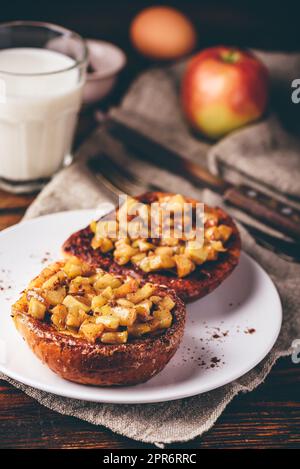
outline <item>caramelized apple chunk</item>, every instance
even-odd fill
[[[89,342],[95,342],[98,337],[99,339],[102,335],[104,330],[104,325],[99,323],[96,323],[93,319],[89,318],[85,320],[84,320],[81,325],[79,331],[79,333],[85,337]]]
[[[33,317],[40,320],[43,320],[45,316],[46,310],[47,309],[45,304],[44,304],[35,298],[33,297],[32,296],[29,302],[28,313]]]
[[[74,278],[80,276],[84,276],[92,273],[92,270],[90,266],[74,256],[73,256],[69,259],[68,259],[64,266],[63,271],[67,274],[68,278]]]
[[[128,339],[128,331],[123,331],[121,332],[104,332],[101,336],[101,342],[107,344],[119,344],[126,343]]]
[[[58,329],[65,329],[66,323],[66,319],[68,314],[68,310],[65,305],[60,304],[56,306],[52,309],[51,321],[57,328]]]

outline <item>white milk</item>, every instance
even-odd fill
[[[64,72],[54,73],[71,67],[75,64],[74,60],[60,53],[45,49],[31,48],[14,48],[0,50],[0,177],[15,181],[24,181],[50,177],[62,164],[63,160],[70,152],[74,132],[81,101],[82,80],[79,84],[79,69],[75,68]],[[46,73],[52,73],[48,75],[42,75]]]

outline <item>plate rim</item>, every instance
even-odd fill
[[[274,298],[278,305],[277,324],[275,328],[276,332],[270,341],[263,354],[253,360],[242,372],[229,374],[227,372],[227,378],[222,380],[221,384],[214,386],[208,385],[207,387],[202,386],[201,392],[197,391],[176,393],[169,395],[155,396],[151,398],[151,394],[154,390],[149,389],[149,397],[136,398],[134,385],[131,387],[132,391],[132,398],[124,398],[113,395],[113,397],[101,396],[101,391],[111,389],[108,387],[98,387],[100,396],[80,397],[78,389],[64,391],[64,386],[58,388],[53,385],[22,377],[17,373],[12,372],[0,362],[0,372],[19,383],[29,386],[35,389],[62,397],[90,402],[117,404],[148,404],[178,400],[202,394],[217,389],[235,381],[245,375],[259,364],[270,352],[274,346],[278,338],[281,328],[283,315],[281,299],[277,288],[272,279],[262,266],[246,252],[242,251],[240,257],[244,257],[266,276],[273,288],[273,292],[276,298]],[[46,219],[64,215],[73,216],[77,214],[88,217],[90,213],[100,212],[101,208],[99,207],[95,209],[82,209],[62,211],[44,215],[23,221],[5,229],[0,234],[0,239],[9,232],[18,230],[21,225],[29,225]],[[68,382],[69,384],[82,387],[87,389],[91,387],[76,383]],[[128,387],[122,387],[112,388],[121,392],[122,388],[128,389]],[[92,387],[92,389],[97,389],[97,387]],[[169,387],[166,393],[170,391]]]

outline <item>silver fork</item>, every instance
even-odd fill
[[[134,196],[134,195],[138,195],[144,192],[151,192],[164,191],[163,188],[154,184],[146,182],[123,167],[113,160],[106,154],[102,154],[91,159],[88,164],[94,175],[104,186],[116,196],[118,196],[122,193]]]
[[[164,192],[166,189],[156,185],[145,181],[120,165],[113,160],[106,154],[102,154],[91,159],[88,164],[94,175],[101,184],[117,199],[120,194],[127,194],[132,196],[142,194],[140,193],[151,191],[160,191]],[[281,257],[287,260],[295,262],[300,262],[300,243],[291,240],[287,240],[276,237],[250,225],[238,220],[262,246],[276,253]]]

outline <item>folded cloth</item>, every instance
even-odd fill
[[[264,119],[231,134],[212,147],[207,156],[209,169],[234,183],[254,181],[260,184],[262,188],[266,186],[277,194],[300,199],[300,140],[299,135],[300,107],[291,101],[292,87],[292,81],[300,76],[300,54],[267,53],[256,51],[256,55],[265,63],[269,70],[271,82],[271,95],[270,112]]]
[[[165,403],[136,405],[119,405],[92,403],[57,396],[30,387],[15,381],[3,375],[0,376],[45,406],[62,414],[74,416],[97,425],[104,426],[120,434],[133,439],[161,446],[168,443],[187,441],[200,435],[211,428],[228,404],[238,393],[251,391],[263,381],[278,358],[291,353],[293,340],[300,337],[300,317],[298,313],[300,305],[298,286],[300,274],[300,266],[286,261],[257,245],[248,233],[240,227],[244,250],[260,263],[271,276],[279,291],[283,305],[284,315],[282,330],[274,347],[267,357],[251,371],[236,381],[213,391],[189,398]],[[26,214],[26,219],[52,212],[77,208],[94,208],[101,203],[109,201],[111,196],[97,181],[85,166],[85,157],[97,154],[101,150],[108,152],[121,163],[137,174],[173,191],[178,191],[214,205],[222,205],[220,198],[207,190],[200,191],[183,178],[171,174],[148,163],[141,162],[128,153],[125,147],[100,129],[85,143],[80,152],[80,161],[59,173],[39,195]]]
[[[265,63],[269,70],[271,81],[271,98],[269,113],[264,119],[232,133],[217,143],[213,144],[193,135],[186,124],[179,105],[178,93],[181,79],[186,63],[182,62],[175,65],[148,71],[137,79],[123,101],[121,106],[113,111],[113,115],[168,147],[179,152],[185,157],[208,167],[213,173],[218,174],[234,183],[254,181],[263,187],[267,187],[276,193],[300,199],[300,105],[294,104],[291,99],[292,90],[291,85],[293,79],[300,78],[300,54],[294,53],[286,54],[255,51],[253,52]]]
[[[257,183],[262,190],[266,186],[278,195],[288,195],[296,198],[300,196],[300,139],[292,135],[283,128],[276,114],[272,113],[269,117],[260,122],[235,132],[223,139],[211,149],[208,155],[208,167],[213,173],[221,175],[225,179],[236,184],[243,182]]]

